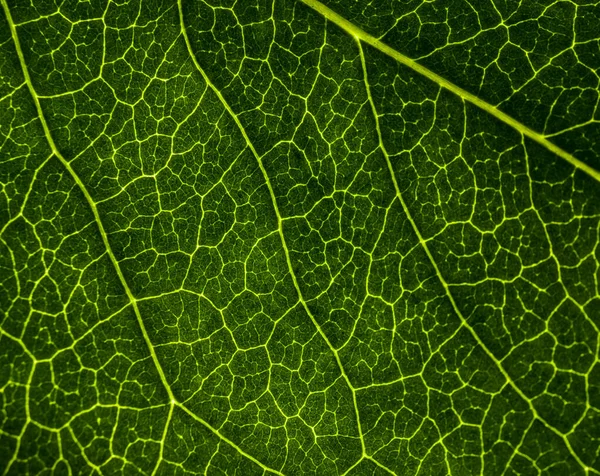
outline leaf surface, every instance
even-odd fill
[[[0,0],[0,470],[4,474],[217,474],[580,475],[600,473],[600,236],[600,5],[595,2],[337,1],[99,1]]]

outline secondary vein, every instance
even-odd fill
[[[320,336],[325,342],[333,354],[342,377],[346,383],[352,395],[354,408],[360,440],[363,458],[369,456],[367,453],[360,421],[355,390],[342,364],[339,354],[319,325],[314,316],[310,310],[301,290],[292,265],[290,254],[283,231],[283,221],[277,203],[275,194],[270,179],[259,155],[239,119],[216,86],[211,81],[199,64],[193,50],[184,24],[182,6],[181,4],[182,0],[178,0],[181,28],[190,56],[194,64],[206,83],[218,98],[234,121],[241,133],[249,149],[257,161],[259,167],[266,183],[274,209],[276,215],[278,231],[286,259],[287,266],[300,303],[312,322]]]
[[[43,129],[45,137],[53,153],[65,168],[84,196],[92,212],[110,260],[132,306],[140,329],[162,384],[169,398],[169,420],[175,405],[190,414],[192,413],[181,403],[177,401],[168,382],[147,331],[136,299],[126,280],[111,246],[96,205],[85,185],[69,163],[61,153],[55,143],[46,120],[38,95],[33,85],[24,57],[17,32],[9,9],[6,0],[0,0],[10,28],[11,34],[27,87],[34,102],[38,116]],[[221,439],[243,455],[257,464],[269,473],[282,474],[265,466],[233,443],[207,422],[196,415],[192,416]]]
[[[497,367],[508,383],[523,400],[527,403],[534,418],[539,421],[562,439],[573,457],[584,468],[588,468],[573,448],[567,436],[550,424],[540,416],[531,399],[527,397],[494,354],[479,336],[460,310],[447,282],[441,272],[425,239],[422,235],[401,193],[390,157],[385,146],[379,123],[379,115],[372,97],[367,74],[367,67],[364,52],[359,38],[355,37],[357,42],[363,70],[366,91],[368,99],[376,125],[379,146],[385,158],[394,188],[395,193],[410,224],[421,246],[433,267],[436,274],[454,311],[459,318],[462,326],[470,333],[480,347]]]

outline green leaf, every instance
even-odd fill
[[[504,2],[500,1],[232,0],[0,0],[0,473],[6,475],[220,474],[413,475],[600,475],[600,3],[594,0]]]

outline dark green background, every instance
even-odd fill
[[[282,474],[423,475],[580,475],[600,473],[600,274],[600,187],[597,181],[495,118],[373,48],[362,44],[299,1],[86,1],[6,0],[48,134],[27,83],[5,13],[0,17],[0,474]],[[330,1],[327,5],[365,31],[533,129],[592,167],[600,168],[600,3],[593,1]]]

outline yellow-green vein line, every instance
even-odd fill
[[[267,472],[283,476],[283,473],[268,467],[262,463],[254,457],[245,451],[237,445],[231,440],[220,434],[221,439],[237,451],[243,456],[256,464],[260,467]],[[181,403],[177,403],[177,406],[180,408],[192,418],[208,428],[214,431],[211,425],[197,415]]]
[[[47,141],[53,153],[68,172],[84,196],[92,212],[103,242],[110,260],[127,295],[135,314],[145,341],[163,384],[171,400],[174,398],[147,332],[136,300],[126,281],[117,259],[112,249],[95,203],[86,187],[74,170],[58,149],[51,134],[37,94],[31,80],[13,20],[9,9],[6,0],[0,0],[9,24],[12,37],[28,89],[33,100]]]
[[[87,189],[68,161],[64,158],[56,146],[52,137],[37,94],[33,86],[24,58],[14,23],[9,9],[6,0],[0,0],[8,22],[15,47],[27,85],[33,100],[48,143],[53,153],[66,169],[80,189],[92,211],[110,260],[126,293],[134,311],[138,323],[152,360],[170,400],[171,406],[177,404],[183,408],[176,399],[169,385],[145,326],[135,297],[130,289],[112,249],[95,203]],[[202,420],[197,418],[211,431],[222,440],[229,444],[233,444],[217,430]],[[236,450],[245,455],[237,446],[232,445]],[[264,470],[273,471],[268,468],[263,466]]]
[[[516,130],[522,134],[543,146],[551,152],[560,157],[598,181],[600,181],[600,172],[575,157],[546,138],[546,136],[531,129],[499,109],[456,85],[410,58],[404,55],[358,27],[335,12],[317,0],[300,0],[305,4],[342,29],[355,38],[370,45],[399,62],[407,66],[435,83],[488,113]]]
[[[12,37],[26,83],[34,104],[47,141],[53,153],[65,168],[72,178],[84,196],[92,212],[110,260],[132,306],[142,333],[162,383],[172,403],[175,399],[169,386],[144,324],[136,299],[130,289],[112,249],[95,203],[86,187],[74,170],[58,149],[53,139],[37,94],[31,80],[11,13],[5,0],[0,0],[10,28]]]
[[[410,224],[413,229],[422,248],[425,252],[433,267],[439,281],[442,285],[454,311],[461,321],[461,325],[469,331],[477,343],[497,367],[509,384],[522,399],[528,404],[533,416],[562,439],[576,461],[584,468],[588,469],[571,446],[566,436],[543,419],[538,413],[531,401],[516,384],[502,365],[464,317],[456,302],[448,284],[444,278],[432,254],[426,241],[423,237],[401,193],[388,152],[385,147],[379,121],[379,117],[371,93],[367,73],[367,67],[364,52],[359,38],[356,38],[362,66],[366,91],[374,119],[380,148],[385,157],[396,195]]]
[[[155,476],[160,467],[162,462],[164,458],[164,449],[169,427],[171,422],[174,410],[175,404],[172,399],[169,405],[169,410],[167,418],[159,446],[159,454],[153,471],[150,476]]]
[[[346,383],[352,395],[354,408],[363,456],[367,456],[356,397],[356,393],[345,371],[338,353],[321,328],[310,310],[302,293],[292,265],[290,254],[283,231],[283,221],[277,203],[275,194],[270,179],[259,155],[236,114],[231,108],[221,93],[212,82],[198,62],[191,45],[185,26],[181,2],[183,0],[178,0],[178,4],[182,34],[184,38],[189,54],[196,68],[202,76],[204,80],[209,87],[215,94],[236,124],[246,143],[256,160],[263,176],[269,192],[277,220],[278,231],[286,259],[288,269],[300,302],[309,317],[314,325],[317,331],[326,343],[333,354],[342,376]]]

